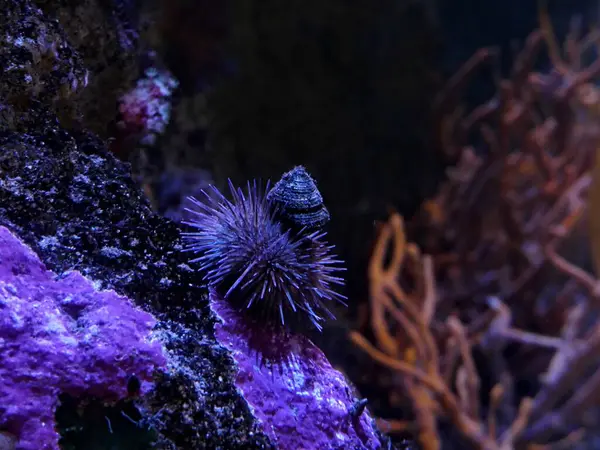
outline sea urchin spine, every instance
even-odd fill
[[[248,184],[246,193],[229,182],[232,198],[230,202],[216,187],[211,187],[211,192],[204,192],[204,202],[191,198],[194,207],[187,210],[193,217],[184,223],[196,229],[192,232],[184,233],[185,250],[199,255],[190,262],[197,262],[204,273],[207,284],[237,308],[274,324],[286,324],[306,318],[320,331],[324,316],[334,318],[327,305],[333,302],[343,302],[344,297],[334,290],[334,285],[343,285],[343,279],[336,274],[342,270],[331,251],[333,247],[324,242],[325,232],[301,230],[295,231],[285,227],[275,219],[277,207],[273,206],[257,183]]]

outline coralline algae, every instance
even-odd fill
[[[232,354],[237,364],[236,384],[256,416],[262,423],[264,431],[275,441],[281,450],[315,450],[320,449],[373,450],[382,448],[371,417],[367,410],[355,418],[350,412],[356,400],[344,376],[332,367],[324,355],[310,340],[303,336],[277,331],[254,322],[237,312],[213,291],[210,295],[211,307],[222,320],[215,327],[216,337]]]
[[[46,269],[36,254],[7,229],[0,226],[0,430],[17,436],[17,450],[53,450],[58,448],[58,435],[54,428],[54,413],[60,392],[74,396],[89,395],[108,401],[115,400],[127,394],[127,377],[134,374],[141,380],[143,391],[149,387],[154,370],[165,365],[166,361],[160,343],[151,341],[151,331],[155,321],[153,316],[134,307],[127,298],[120,296],[113,291],[97,291],[90,281],[74,270],[61,279]]]

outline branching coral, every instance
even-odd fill
[[[507,80],[496,74],[497,93],[491,100],[467,113],[458,104],[470,79],[485,65],[496,66],[497,50],[481,49],[449,81],[436,102],[440,149],[455,163],[439,192],[408,225],[408,231],[422,237],[423,256],[416,245],[407,243],[401,218],[396,214],[383,226],[370,263],[371,326],[375,345],[357,332],[350,333],[351,340],[381,364],[400,374],[397,385],[412,405],[414,422],[382,421],[391,431],[416,432],[424,449],[441,448],[440,423],[448,423],[478,449],[547,448],[570,448],[594,422],[583,416],[600,402],[600,282],[585,270],[586,261],[576,240],[582,235],[579,225],[588,214],[587,196],[592,181],[591,166],[600,142],[598,116],[600,97],[592,81],[600,75],[600,59],[584,66],[584,54],[600,42],[595,30],[581,39],[575,28],[566,39],[564,61],[553,41],[548,22],[542,22],[542,30],[531,33]],[[554,68],[548,73],[534,72],[536,57],[546,41]],[[532,386],[524,392],[517,384]],[[483,390],[484,380],[492,389]]]
[[[586,333],[582,333],[583,303],[571,309],[560,336],[552,337],[512,328],[510,309],[498,298],[490,298],[490,306],[496,315],[484,332],[470,334],[466,326],[454,315],[442,320],[435,319],[438,300],[431,257],[420,253],[416,245],[407,243],[401,217],[396,214],[383,227],[376,245],[370,266],[372,328],[376,336],[376,346],[358,332],[351,332],[350,339],[378,362],[403,376],[403,388],[413,404],[415,423],[392,420],[380,421],[380,425],[393,432],[417,429],[421,445],[427,450],[441,448],[437,425],[440,419],[449,420],[476,449],[512,449],[518,444],[530,443],[529,448],[540,448],[531,442],[545,442],[558,435],[551,448],[563,448],[582,436],[582,429],[573,430],[568,425],[579,422],[587,409],[596,404],[600,388],[600,371],[589,371],[597,368],[600,357],[600,323]],[[473,348],[490,346],[491,341],[516,340],[525,344],[554,349],[555,353],[544,375],[544,386],[534,398],[523,398],[509,423],[502,425],[498,420],[511,380],[506,379],[495,384],[489,395],[489,404],[485,409],[481,403],[480,377],[473,358]],[[558,269],[593,288],[597,283],[555,253],[549,257]],[[404,271],[409,271],[418,288],[407,294],[398,279]],[[389,251],[391,255],[390,265],[383,267]],[[446,338],[446,346],[439,343],[441,335]],[[399,348],[403,341],[404,351]]]
[[[369,269],[371,289],[372,324],[376,337],[378,349],[357,332],[351,332],[350,337],[353,342],[372,356],[376,361],[405,376],[404,388],[413,405],[420,443],[426,450],[439,449],[441,445],[437,430],[437,421],[440,416],[447,416],[471,442],[479,448],[492,449],[509,449],[523,430],[532,407],[530,399],[523,400],[517,417],[511,426],[497,439],[495,427],[494,410],[490,409],[487,430],[479,417],[479,379],[471,353],[471,345],[465,327],[456,317],[451,316],[443,324],[449,333],[452,343],[445,359],[440,357],[440,349],[434,335],[432,322],[437,304],[437,296],[431,257],[420,255],[418,248],[406,242],[401,216],[396,214],[384,225],[375,248]],[[397,279],[405,262],[418,282],[417,295],[406,293]],[[403,431],[412,424],[396,421],[387,421],[386,425],[393,431]],[[392,334],[398,331],[399,327],[403,330],[402,341],[410,343],[403,353],[399,351],[397,338]],[[390,246],[392,250],[391,262],[387,268],[383,264]],[[455,377],[452,368],[458,363],[459,367]],[[385,318],[386,312],[393,319],[388,322]],[[499,384],[496,390],[500,396],[501,388]]]
[[[543,41],[541,33],[536,32],[529,37],[526,47],[517,58],[511,78],[500,82],[498,95],[469,114],[457,116],[454,101],[459,97],[465,82],[480,66],[494,58],[494,52],[490,50],[480,51],[459,71],[439,98],[437,112],[443,115],[439,146],[448,154],[456,155],[458,165],[449,171],[449,179],[436,198],[426,204],[418,225],[422,228],[424,221],[429,229],[425,250],[436,255],[436,262],[453,274],[443,281],[456,293],[456,302],[480,293],[501,292],[505,297],[516,298],[545,266],[538,257],[540,249],[549,238],[548,230],[563,216],[573,214],[576,209],[566,194],[572,186],[589,183],[588,174],[598,136],[599,128],[581,113],[587,110],[573,105],[581,100],[577,95],[593,74],[577,76],[551,74],[547,76],[530,72],[535,55]],[[478,126],[487,151],[484,156],[476,153],[467,140]],[[443,255],[447,247],[452,249]]]

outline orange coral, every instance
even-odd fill
[[[570,260],[582,252],[568,252],[588,209],[587,197],[592,180],[590,169],[600,142],[600,95],[592,82],[600,73],[600,59],[584,68],[581,56],[592,45],[600,46],[600,35],[594,30],[581,39],[575,29],[566,37],[564,60],[554,40],[550,25],[541,14],[542,30],[531,33],[508,78],[498,82],[497,96],[468,113],[457,106],[466,85],[482,65],[493,63],[498,53],[493,49],[481,49],[454,75],[436,101],[439,148],[455,162],[439,192],[408,225],[409,233],[423,233],[422,248],[407,242],[401,217],[394,214],[382,228],[369,265],[370,295],[370,323],[375,341],[374,345],[361,334],[353,331],[349,338],[378,362],[399,375],[397,388],[411,403],[415,421],[379,421],[389,430],[415,432],[424,449],[433,450],[441,447],[438,425],[447,421],[478,449],[547,448],[569,448],[584,434],[582,415],[600,398],[600,323],[588,319],[600,316],[600,281]],[[481,373],[472,356],[478,350],[493,373],[491,392],[481,392]],[[554,68],[550,73],[534,72],[535,57],[546,41]],[[541,386],[530,398],[514,391],[514,383],[534,377]],[[488,152],[477,152],[469,140],[478,131]],[[503,351],[510,342],[517,350],[508,355]],[[592,230],[600,229],[599,221],[592,221]]]
[[[465,328],[456,317],[449,317],[445,322],[455,353],[443,364],[438,346],[431,330],[437,299],[432,262],[430,256],[422,256],[416,246],[406,242],[401,216],[394,214],[382,229],[372,257],[369,269],[372,326],[377,339],[377,348],[357,332],[351,332],[350,339],[378,362],[404,375],[404,388],[414,407],[419,441],[425,450],[435,450],[440,448],[437,426],[438,416],[446,415],[469,440],[480,449],[508,449],[524,429],[531,409],[531,400],[523,400],[518,417],[496,442],[495,427],[488,427],[487,432],[479,418],[479,378],[471,353],[471,346]],[[414,277],[419,279],[421,298],[405,292],[397,279],[405,263],[410,263]],[[406,353],[399,353],[398,342],[390,332],[396,325],[400,325],[413,351],[414,359],[406,360]],[[391,420],[379,422],[391,431],[402,431],[410,427],[410,423]],[[452,366],[459,361],[460,366],[455,380],[456,394],[453,390],[453,370],[443,370],[443,365]],[[391,263],[384,268],[384,262],[391,245]],[[387,312],[393,319],[388,322],[385,318]],[[488,423],[494,423],[492,410]]]

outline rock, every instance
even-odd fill
[[[131,178],[126,166],[115,159],[100,140],[88,133],[69,133],[51,122],[43,122],[28,134],[6,133],[0,136],[0,223],[22,239],[38,254],[45,265],[60,277],[75,268],[100,288],[111,289],[129,298],[156,317],[158,331],[167,351],[169,371],[160,375],[153,390],[139,400],[149,425],[158,433],[157,448],[187,448],[269,449],[273,447],[233,384],[233,366],[227,352],[214,338],[214,322],[199,275],[186,265],[188,256],[180,253],[180,230],[174,223],[153,214],[146,199]],[[90,448],[94,442],[79,435],[76,440],[82,441]]]
[[[19,450],[58,450],[58,434],[54,426],[54,411],[58,403],[59,392],[75,396],[90,395],[106,401],[116,400],[127,395],[127,380],[131,373],[143,382],[151,383],[154,370],[165,366],[166,362],[161,345],[150,334],[156,320],[151,315],[133,306],[129,300],[111,291],[99,291],[76,270],[58,279],[44,267],[37,255],[5,227],[0,227],[0,381],[0,428],[16,436]]]
[[[351,411],[356,401],[355,394],[341,373],[334,369],[320,350],[306,337],[252,321],[232,308],[215,294],[211,294],[211,306],[222,320],[216,326],[216,337],[232,354],[237,366],[235,382],[255,414],[260,420],[266,433],[274,440],[280,449],[381,449],[378,434],[368,410],[354,416]]]
[[[15,449],[55,448],[59,432],[61,447],[75,450],[126,449],[251,449],[297,448],[294,436],[306,436],[302,427],[312,427],[315,422],[304,422],[311,415],[322,421],[332,410],[316,398],[318,391],[298,391],[292,385],[288,394],[306,412],[286,437],[289,412],[276,434],[253,408],[252,381],[245,383],[243,392],[235,380],[247,369],[236,367],[231,351],[215,333],[216,316],[212,310],[201,275],[187,265],[188,255],[181,253],[180,228],[173,221],[154,215],[146,198],[131,177],[128,166],[116,160],[101,139],[85,128],[101,131],[108,115],[105,101],[94,114],[81,100],[102,96],[101,86],[112,86],[105,62],[93,63],[95,56],[111,54],[102,37],[123,35],[95,29],[92,22],[81,25],[88,38],[77,35],[76,23],[90,21],[94,5],[114,5],[120,1],[86,1],[84,8],[69,0],[54,1],[6,0],[0,20],[0,65],[4,72],[0,82],[0,218],[3,243],[10,253],[0,252],[2,275],[0,330],[11,333],[10,340],[1,334],[0,353],[13,372],[3,372],[0,384],[0,431],[20,436]],[[339,418],[320,431],[320,448],[375,449],[382,447],[367,415],[359,422],[367,437],[363,441]],[[126,441],[117,418],[137,431],[152,431],[153,443]],[[334,373],[314,348],[309,353],[319,360],[312,378],[322,383]],[[268,386],[268,378],[262,378],[256,392],[283,393],[284,384]],[[127,392],[130,371],[141,380],[141,392]],[[13,399],[25,392],[38,393],[35,402],[15,404]],[[338,395],[347,386],[338,373],[329,392]],[[349,435],[351,446],[340,447],[336,431]],[[73,353],[70,348],[85,341],[90,345]],[[28,75],[43,82],[33,85],[25,80]],[[27,327],[18,324],[21,316],[29,321]],[[39,48],[45,49],[41,60],[35,58]],[[58,357],[73,363],[60,367]],[[62,344],[44,347],[60,337]],[[102,16],[101,25],[108,26],[107,15]],[[159,339],[162,347],[147,338]],[[100,41],[94,53],[94,38]],[[108,78],[94,79],[102,72]],[[109,99],[119,90],[111,89]]]

